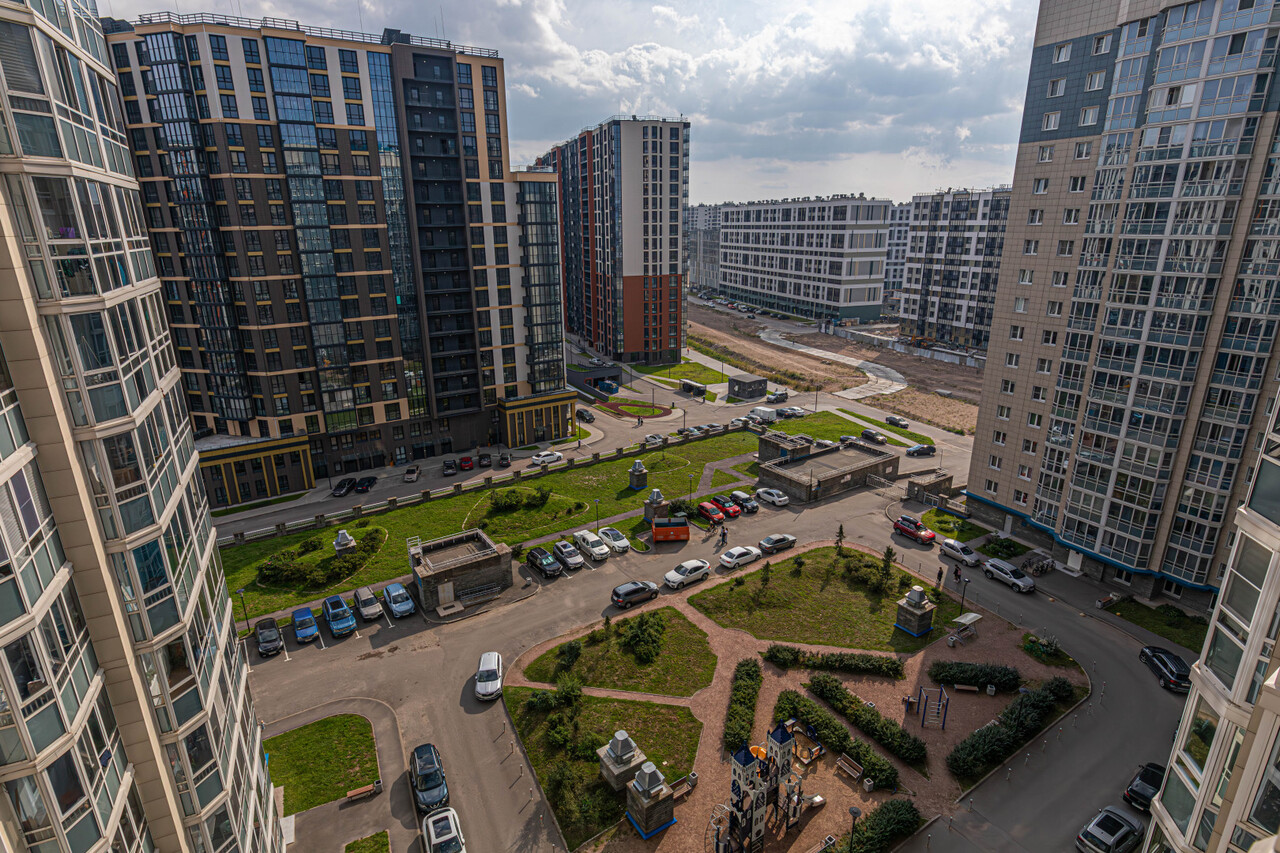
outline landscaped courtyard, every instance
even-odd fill
[[[344,797],[347,792],[372,783],[380,777],[371,723],[362,716],[348,714],[324,718],[265,740],[262,749],[267,755],[272,785],[284,787],[284,816],[307,810]]]

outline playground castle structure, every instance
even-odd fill
[[[708,827],[708,849],[713,853],[758,853],[764,849],[766,826],[782,824],[787,831],[798,823],[803,806],[810,801],[822,802],[820,798],[806,798],[803,791],[803,779],[792,769],[795,741],[793,734],[784,723],[778,723],[767,735],[764,746],[745,744],[733,754],[731,762],[732,775],[729,803],[715,805]]]

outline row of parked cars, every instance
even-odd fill
[[[716,495],[698,504],[697,515],[714,524],[719,524],[727,519],[736,519],[745,514],[753,514],[759,511],[759,502],[766,502],[780,507],[789,504],[789,497],[779,490],[767,488],[757,489],[753,495],[744,491],[736,490],[727,495]]]
[[[594,562],[606,560],[611,554],[628,552],[631,548],[630,540],[619,529],[612,527],[604,527],[596,531],[585,529],[577,531],[572,535],[571,541],[557,541],[549,548],[538,546],[529,549],[526,555],[526,565],[546,578],[557,576],[566,570],[574,570],[584,567],[587,556]]]
[[[342,595],[331,595],[323,601],[319,619],[310,608],[299,608],[291,614],[291,628],[295,642],[302,645],[310,643],[320,638],[320,622],[324,623],[333,639],[338,639],[353,634],[357,627],[356,613],[365,622],[377,621],[386,613],[397,619],[412,615],[416,610],[416,604],[403,585],[397,582],[389,584],[383,589],[381,603],[370,587],[361,587],[352,592],[352,604],[348,604]],[[266,617],[255,623],[254,632],[258,653],[263,657],[273,656],[284,650],[284,634],[282,628],[274,617]]]
[[[1077,834],[1075,845],[1076,850],[1086,853],[1134,853],[1145,834],[1145,827],[1142,821],[1116,807],[1108,806],[1100,810]],[[1140,765],[1122,795],[1124,801],[1141,812],[1150,813],[1152,801],[1161,788],[1166,772],[1165,766],[1157,763]]]
[[[793,547],[797,541],[795,536],[779,533],[767,536],[755,546],[739,546],[731,548],[720,555],[718,562],[724,568],[735,569],[755,561],[765,554],[773,554]],[[679,590],[690,584],[706,579],[711,573],[711,562],[700,559],[691,559],[681,563],[665,574],[663,584],[674,590]],[[658,585],[648,581],[631,581],[615,587],[611,594],[611,602],[620,609],[628,609],[636,604],[656,598],[658,594]]]

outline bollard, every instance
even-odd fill
[[[971,796],[968,803],[969,807],[969,811],[972,812],[973,810],[973,799]]]
[[[523,764],[521,764],[519,770],[519,778],[523,778]]]
[[[1062,728],[1060,725],[1057,730],[1057,740],[1059,741],[1061,740],[1062,732]]]
[[[1047,744],[1047,738],[1046,740],[1042,740],[1042,753],[1046,752]]]
[[[1077,723],[1078,714],[1073,714],[1072,717],[1072,727],[1075,728]]]
[[[512,739],[510,742],[510,747],[509,754],[513,754],[514,752],[514,742]]]
[[[1007,766],[1007,771],[1006,782],[1010,782],[1011,778],[1012,769],[1010,765],[1008,768]]]
[[[931,834],[930,834],[926,836],[926,849],[929,849],[931,846]]]
[[[534,791],[533,787],[529,787],[529,801],[532,802],[534,797]]]
[[[954,820],[954,816],[949,816],[948,819],[948,832],[952,831],[952,825]]]
[[[1029,765],[1029,761],[1031,756],[1030,752],[1025,755],[1024,767]]]

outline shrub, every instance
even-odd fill
[[[534,508],[534,509],[544,507],[549,500],[552,493],[550,488],[543,485],[538,485],[534,490],[532,494],[527,494],[523,496],[522,503],[525,507]]]
[[[550,711],[556,707],[557,702],[555,693],[551,691],[540,690],[532,693],[525,702],[525,709],[530,712],[546,712]]]
[[[874,751],[867,743],[851,736],[847,728],[832,714],[810,699],[792,690],[785,690],[780,694],[774,709],[774,720],[779,721],[793,718],[814,728],[818,740],[831,751],[845,753],[863,766],[866,777],[873,780],[876,788],[897,789],[899,775],[892,763]]]
[[[1003,539],[989,541],[984,547],[984,551],[991,556],[998,558],[1010,558],[1019,556],[1023,551],[1022,547],[1012,539],[1001,538]]]
[[[608,743],[608,739],[596,732],[589,732],[579,737],[573,748],[573,757],[578,760],[585,761],[597,761],[597,750]]]
[[[307,554],[319,550],[324,544],[321,537],[317,536],[303,541],[297,547],[298,554]]]
[[[766,651],[762,653],[762,657],[769,662],[784,669],[798,665],[804,652],[797,647],[778,644],[772,644]]]
[[[1021,684],[1021,676],[1016,668],[1000,665],[958,662],[938,660],[930,668],[928,674],[930,679],[941,684],[964,684],[984,688],[992,683],[1000,692],[1012,692],[1017,690]]]
[[[1074,688],[1066,679],[1059,677],[1046,682],[1040,689],[1021,694],[1002,711],[995,721],[973,732],[956,746],[946,759],[948,770],[962,781],[975,781],[1015,753],[1022,745],[1042,731],[1059,707],[1074,695]]]
[[[663,616],[656,612],[650,611],[626,621],[620,635],[620,644],[630,650],[638,663],[647,664],[656,660],[661,650],[666,626]]]
[[[367,518],[363,518],[353,523],[353,528],[364,528],[370,526],[371,520]]]
[[[557,668],[563,670],[570,670],[582,654],[582,641],[575,639],[564,644],[558,649],[556,654],[557,660]]]
[[[735,669],[731,684],[731,689],[722,742],[725,749],[731,752],[750,742],[759,690],[762,683],[762,670],[760,664],[752,658],[740,660]]]
[[[911,834],[919,827],[921,816],[914,803],[908,800],[897,799],[886,801],[872,811],[855,827],[848,849],[849,853],[884,853],[890,849],[896,841]]]
[[[491,510],[497,512],[510,512],[518,509],[524,504],[524,497],[516,489],[505,489],[496,491],[492,495],[490,501]]]
[[[381,546],[386,536],[385,531],[375,528],[358,540],[355,553],[338,557],[334,555],[306,560],[299,559],[305,554],[318,552],[326,543],[321,537],[313,537],[292,548],[282,549],[268,556],[259,567],[257,574],[260,582],[270,585],[309,589],[322,589],[357,572]],[[312,548],[307,544],[318,539],[319,546]]]
[[[837,671],[855,674],[866,674],[901,679],[905,676],[903,663],[895,657],[855,652],[830,652],[826,653],[808,652],[797,647],[773,644],[762,655],[765,660],[785,669],[791,667]]]
[[[592,630],[586,637],[586,642],[590,645],[597,645],[602,642],[604,642],[607,637],[607,633],[605,629],[601,628],[597,628]]]
[[[561,676],[557,681],[555,696],[556,704],[561,707],[576,709],[582,694],[581,683],[575,678],[568,676]]]
[[[875,709],[866,705],[848,691],[836,677],[825,673],[817,673],[806,685],[808,689],[856,726],[859,730],[906,763],[919,766],[925,763],[927,756],[926,746],[921,739],[907,732],[897,723],[884,717]]]

